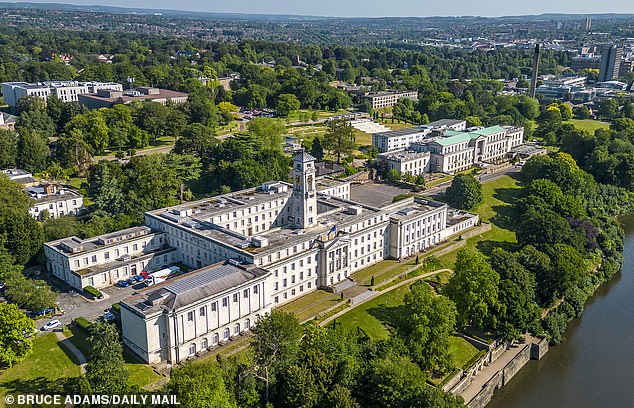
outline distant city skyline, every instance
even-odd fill
[[[182,0],[177,3],[166,0],[137,0],[133,2],[126,0],[73,0],[69,1],[49,0],[40,0],[41,3],[60,3],[82,5],[95,5],[134,8],[163,9],[225,13],[266,14],[278,14],[347,17],[382,17],[401,16],[416,17],[439,16],[479,16],[490,17],[555,13],[582,14],[617,13],[634,13],[634,2],[630,0],[615,0],[606,3],[586,0],[566,0],[562,1],[538,0],[523,2],[512,2],[497,0],[482,2],[474,2],[467,0],[455,0],[451,2],[435,2],[415,0],[399,0],[376,2],[357,0],[348,0],[344,2],[337,0],[308,1],[300,2],[296,0],[244,0],[237,2],[229,2],[194,0]]]

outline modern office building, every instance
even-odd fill
[[[188,98],[188,94],[181,92],[149,87],[139,87],[134,90],[126,91],[103,89],[94,94],[83,94],[79,95],[78,102],[90,109],[109,108],[116,104],[128,104],[137,101],[148,101],[166,104],[168,101],[175,104],[181,104],[186,102]]]
[[[29,96],[38,97],[46,101],[52,95],[65,102],[78,102],[80,94],[95,94],[101,90],[123,91],[122,84],[107,82],[89,82],[67,81],[51,81],[38,83],[12,82],[2,83],[1,87],[4,100],[9,106],[13,108],[17,106],[19,100],[24,97]]]

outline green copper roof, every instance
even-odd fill
[[[506,131],[507,130],[500,126],[495,125],[497,126],[493,126],[474,131],[470,132],[469,133],[477,135],[476,137],[481,135],[486,136],[493,135],[491,134],[501,133]]]
[[[446,137],[435,140],[435,144],[436,143],[442,146],[449,146],[463,142],[471,140],[472,136],[472,135],[468,133],[456,132],[458,134],[448,137]]]

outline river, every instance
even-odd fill
[[[622,219],[626,233],[624,249],[624,268],[610,282],[601,287],[588,302],[581,318],[572,321],[567,329],[565,342],[553,348],[539,361],[531,361],[502,389],[497,391],[487,408],[567,408],[615,408],[634,407],[634,215]]]

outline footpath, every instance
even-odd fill
[[[55,331],[55,335],[63,347],[69,351],[70,353],[74,355],[75,359],[80,366],[81,372],[83,375],[85,372],[85,368],[87,361],[86,357],[83,354],[67,337],[62,330],[58,331]]]

